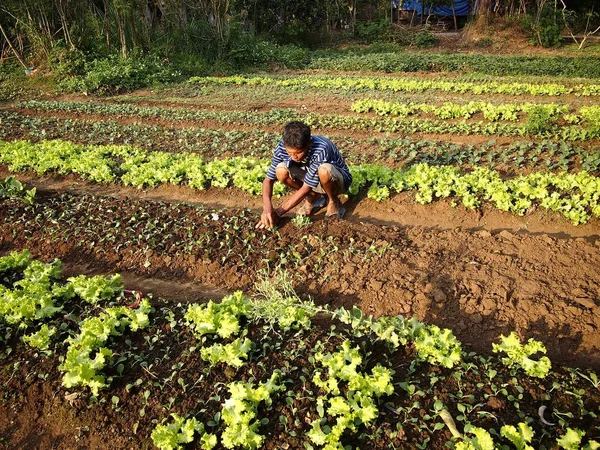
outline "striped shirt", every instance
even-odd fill
[[[319,185],[318,168],[325,163],[330,163],[340,171],[343,176],[345,188],[348,189],[352,181],[352,176],[343,158],[334,144],[328,139],[322,136],[312,135],[312,143],[302,164],[306,164],[306,174],[304,178],[304,183],[310,187],[315,188]],[[266,176],[272,180],[276,180],[276,167],[283,161],[288,169],[293,161],[286,151],[282,140],[280,140],[275,149],[271,163]]]

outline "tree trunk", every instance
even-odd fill
[[[4,29],[0,23],[0,31],[2,34],[8,45],[12,51],[15,56],[25,69],[29,68],[27,66],[13,46],[11,42],[5,32]]]
[[[491,13],[492,0],[479,0],[476,3],[475,20],[476,26],[482,26],[486,24]]]

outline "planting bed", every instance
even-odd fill
[[[592,81],[562,81],[561,89],[533,80],[516,92],[496,92],[515,80],[456,80],[466,93],[444,93],[443,77],[413,77],[417,87],[406,93],[387,92],[372,79],[351,90],[329,85],[328,76],[288,75],[255,90],[214,80],[196,80],[183,88],[105,99],[65,98],[50,102],[12,103],[1,110],[0,181],[11,175],[37,190],[34,198],[20,187],[0,188],[0,257],[25,248],[44,263],[60,257],[66,275],[124,273],[125,288],[150,293],[151,311],[128,309],[150,318],[139,330],[124,320],[106,344],[112,352],[100,372],[109,386],[98,389],[64,382],[66,354],[85,319],[97,316],[108,306],[133,304],[135,296],[119,289],[95,305],[84,304],[82,294],[55,296],[64,308],[57,314],[13,324],[0,306],[1,363],[0,444],[10,448],[151,448],[164,423],[196,417],[195,440],[185,448],[209,448],[214,433],[218,448],[307,448],[485,448],[483,429],[496,444],[519,449],[502,425],[521,425],[521,433],[534,432],[533,448],[584,448],[589,439],[600,440],[600,394],[594,372],[600,370],[600,239],[599,126],[596,116],[598,86]],[[287,217],[276,230],[256,230],[261,204],[257,188],[282,124],[295,117],[312,123],[314,134],[328,134],[339,146],[354,171],[353,194],[346,198],[347,220],[322,220],[322,212],[304,227]],[[240,315],[241,337],[253,341],[247,363],[232,367],[233,356],[211,365],[199,350],[215,342],[231,343],[234,337],[199,336],[185,317],[190,303],[221,299],[239,289],[252,297],[252,308]],[[544,344],[553,369],[540,378],[526,374],[522,366],[506,367],[492,346],[514,331],[525,341],[531,337]],[[254,444],[228,444],[228,410],[234,403],[253,417]],[[351,377],[337,373],[340,394],[313,377],[335,353],[345,348],[347,366],[361,359]],[[279,378],[261,391],[262,401],[228,402],[234,382],[265,383],[276,372]],[[47,350],[34,350],[20,339],[40,329],[42,322],[58,328]],[[268,319],[291,316],[297,311],[315,313],[308,327],[289,329]],[[256,285],[268,277],[293,299],[291,306]],[[0,294],[24,277],[19,268],[4,272],[0,263]],[[381,327],[398,314],[419,322],[396,321],[386,335]],[[385,322],[347,315],[354,307]],[[344,425],[339,447],[333,440],[336,420]],[[423,350],[424,335],[435,341],[433,354]],[[357,376],[372,376],[367,384],[352,388]],[[260,99],[270,88],[280,104]],[[379,365],[391,371],[388,384],[383,372],[371,372]],[[413,173],[416,164],[435,181]],[[65,283],[65,275],[51,282]]]

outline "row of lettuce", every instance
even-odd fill
[[[501,210],[522,215],[539,206],[561,214],[575,225],[585,223],[594,217],[600,217],[600,180],[584,171],[576,173],[534,173],[504,180],[498,172],[480,166],[468,172],[452,166],[434,166],[419,164],[406,168],[394,169],[378,164],[364,164],[350,167],[353,178],[349,193],[356,196],[366,187],[368,197],[378,201],[389,198],[391,194],[415,190],[415,201],[422,204],[432,203],[435,199],[450,198],[473,210],[487,203]],[[141,188],[152,187],[162,184],[183,184],[195,189],[235,187],[256,196],[260,194],[269,161],[250,157],[234,157],[205,161],[196,154],[184,153],[148,152],[133,146],[93,146],[55,140],[33,143],[26,141],[0,142],[0,162],[14,172],[33,170],[39,175],[50,173],[76,174],[89,181],[109,183],[119,181],[125,185]],[[277,182],[274,193],[279,196],[285,192],[285,187]]]
[[[115,117],[135,117],[164,121],[184,122],[213,121],[242,127],[255,126],[269,127],[276,123],[282,123],[294,120],[302,120],[314,129],[350,130],[354,132],[383,132],[422,133],[505,136],[509,137],[522,136],[557,140],[584,141],[600,138],[600,128],[595,112],[598,107],[588,107],[580,115],[569,114],[567,124],[562,125],[556,124],[551,114],[553,109],[536,104],[525,122],[515,123],[480,121],[449,121],[445,119],[433,119],[417,117],[359,117],[342,114],[301,113],[293,109],[273,109],[266,112],[224,111],[140,106],[124,103],[65,102],[59,101],[31,101],[17,103],[18,108],[38,111],[109,115]],[[427,107],[444,115],[450,108],[444,106]],[[580,124],[571,126],[571,122]]]
[[[115,301],[123,302],[125,290],[120,276],[78,276],[62,281],[60,260],[47,264],[33,259],[26,249],[0,258],[0,321],[17,330],[25,343],[51,356],[58,329],[47,324],[63,310],[67,301],[80,301],[92,307],[93,313],[79,323],[67,341],[68,348],[59,369],[63,374],[62,385],[67,388],[87,388],[94,397],[110,387],[112,378],[105,375],[104,370],[114,362],[112,343],[121,336],[147,328],[155,311],[148,299],[140,297],[130,306],[113,306]],[[368,336],[373,342],[383,341],[391,352],[408,345],[415,346],[415,364],[425,363],[450,369],[458,367],[467,355],[451,331],[400,316],[375,319],[363,315],[358,308],[330,310],[299,299],[295,294],[275,294],[265,299],[251,298],[237,292],[224,298],[220,303],[189,304],[183,320],[198,340],[199,355],[211,368],[220,363],[237,368],[243,367],[259,344],[247,338],[247,322],[266,322],[266,328],[277,330],[279,336],[310,330],[316,313],[325,314],[349,327],[355,336]],[[343,440],[378,418],[383,399],[394,393],[394,370],[378,362],[367,371],[364,349],[347,338],[331,353],[320,341],[314,350],[314,372],[312,381],[320,393],[312,404],[319,416],[312,420],[306,436],[315,447],[327,450],[344,449]],[[265,423],[259,416],[259,407],[270,408],[273,398],[288,391],[283,368],[265,381],[230,382],[226,386],[230,396],[222,404],[220,415],[223,425],[221,434],[206,432],[206,425],[196,418],[172,414],[172,421],[159,423],[152,433],[152,441],[160,449],[171,450],[196,440],[204,450],[213,449],[219,442],[226,448],[258,449],[266,440],[261,429]],[[500,344],[493,344],[493,351],[501,354],[500,362],[516,373],[536,378],[552,377],[550,361],[546,356],[535,359],[534,355],[547,352],[542,343],[531,339],[524,345],[514,333],[500,337]],[[463,433],[459,431],[446,406],[439,400],[434,403],[434,414],[448,427],[455,439],[455,448],[465,450],[494,450],[498,444],[486,429],[468,425]],[[503,425],[499,434],[519,449],[530,449],[535,437],[532,427],[525,421],[516,425]],[[590,449],[599,448],[593,439],[581,446],[584,434],[581,430],[567,428],[556,443],[564,449],[581,448]],[[266,310],[271,311],[266,317],[260,313]]]
[[[437,91],[449,93],[480,95],[498,94],[509,95],[556,96],[565,95],[572,95],[586,97],[600,95],[600,84],[570,84],[551,82],[532,83],[496,80],[469,81],[460,79],[449,80],[445,77],[431,78],[409,77],[340,76],[321,75],[274,76],[239,75],[220,77],[192,77],[188,82],[205,86],[218,85],[274,86],[300,90],[310,88],[358,92],[367,91],[384,91],[414,93],[421,93],[429,91]]]

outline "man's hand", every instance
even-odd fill
[[[260,221],[257,223],[256,228],[261,229],[265,229],[265,228],[269,229],[274,227],[280,218],[276,210],[270,209],[272,210],[263,210]]]

